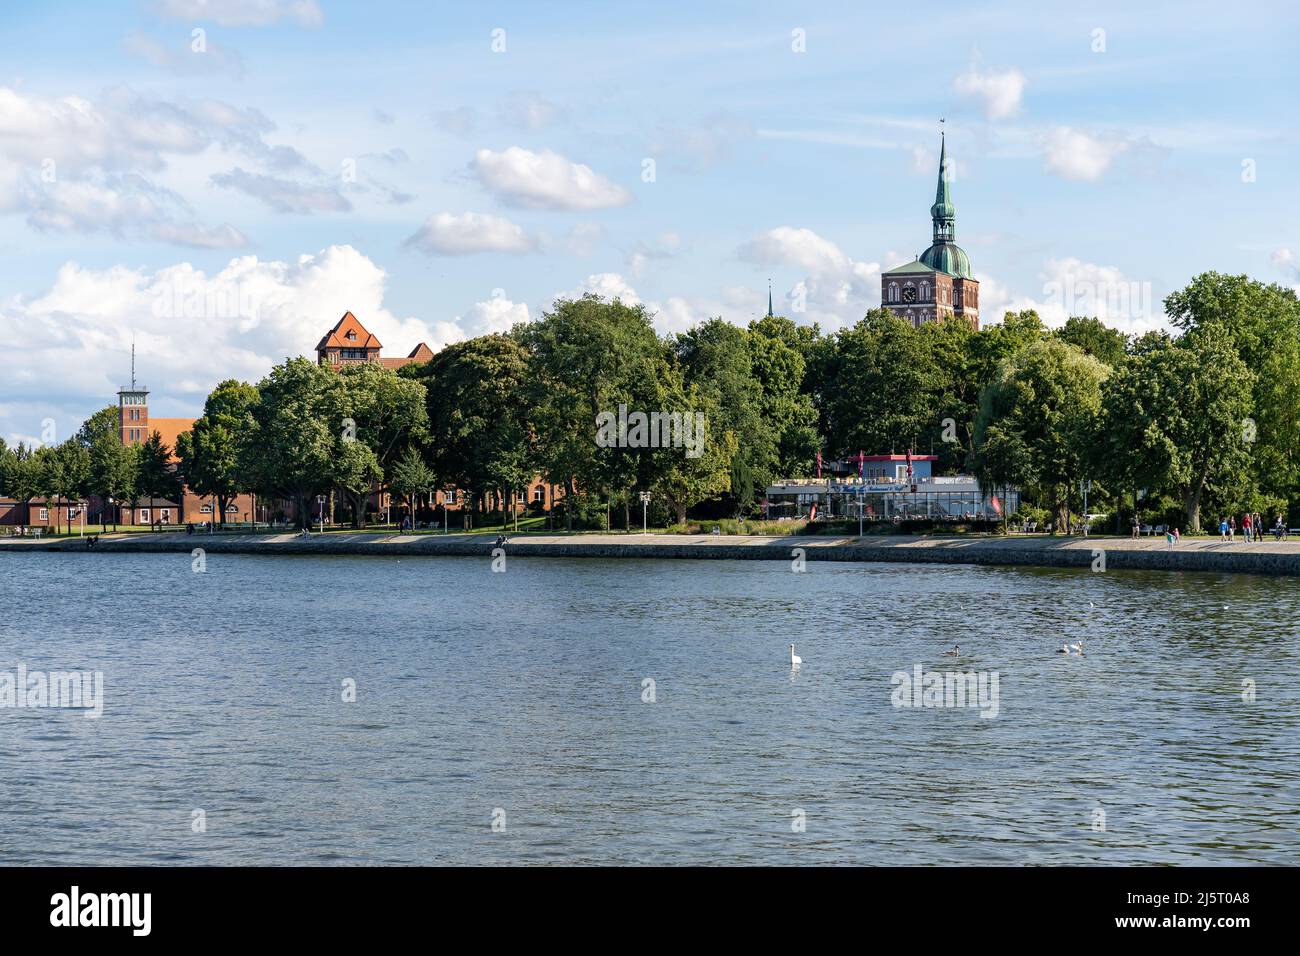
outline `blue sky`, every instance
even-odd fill
[[[1072,312],[1095,312],[1129,332],[1160,325],[1160,300],[1201,270],[1217,269],[1295,285],[1297,233],[1296,11],[1283,4],[1217,11],[1212,5],[1098,5],[1087,11],[1025,3],[931,5],[602,3],[442,5],[314,0],[150,0],[120,4],[7,4],[0,14],[7,55],[0,88],[0,324],[12,351],[0,372],[0,434],[10,441],[37,436],[50,418],[60,438],[108,402],[127,373],[132,338],[155,415],[195,415],[214,382],[232,376],[254,380],[284,356],[309,353],[324,330],[351,308],[394,355],[536,318],[557,295],[592,290],[646,303],[665,332],[716,314],[741,323],[764,311],[770,277],[779,311],[833,330],[879,303],[879,271],[911,259],[928,245],[941,116],[946,121],[959,240],[982,283],[983,322],[997,321],[1005,308],[1037,307],[1054,324]]]

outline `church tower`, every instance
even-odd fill
[[[945,138],[941,133],[941,149],[935,201],[931,208],[932,228],[932,244],[918,259],[882,273],[881,301],[884,307],[917,327],[927,322],[959,317],[969,322],[975,330],[979,330],[978,281],[974,279],[966,252],[955,243],[955,209],[951,197],[951,178]]]

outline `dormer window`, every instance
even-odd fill
[[[350,330],[346,333],[345,338],[350,341],[354,341],[357,337],[354,330]]]

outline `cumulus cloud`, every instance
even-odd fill
[[[576,299],[586,294],[595,294],[608,300],[619,299],[625,304],[634,306],[642,304],[642,300],[621,274],[610,272],[591,274],[575,289],[565,292],[557,293],[554,298]]]
[[[231,172],[215,174],[210,179],[216,185],[242,192],[263,202],[276,212],[308,215],[320,212],[345,212],[351,210],[353,204],[332,185],[294,181],[269,175],[249,172],[236,166]]]
[[[154,7],[159,16],[176,19],[210,21],[228,27],[273,25],[283,20],[308,28],[318,28],[323,22],[323,13],[315,0],[156,0]]]
[[[535,249],[535,240],[520,226],[506,219],[486,214],[468,212],[457,215],[444,212],[430,217],[420,229],[406,240],[406,244],[432,255],[456,256],[487,252],[527,253]]]
[[[985,116],[990,119],[999,119],[1014,116],[1020,110],[1026,79],[1018,69],[982,72],[973,67],[969,71],[954,78],[953,87],[961,95],[979,100]]]
[[[1131,144],[1119,137],[1092,135],[1076,129],[1061,126],[1048,133],[1043,142],[1045,160],[1048,171],[1063,178],[1073,180],[1094,181],[1101,177],[1110,166],[1115,157],[1127,150]]]
[[[422,340],[435,349],[465,336],[455,323],[395,315],[384,303],[388,275],[377,265],[351,246],[333,246],[291,262],[259,260],[255,255],[233,258],[222,270],[208,275],[186,261],[153,271],[118,266],[94,270],[69,261],[59,271],[49,288],[31,296],[20,296],[0,304],[0,334],[10,345],[4,400],[0,407],[0,433],[6,437],[39,434],[41,418],[55,417],[61,437],[72,433],[87,415],[115,401],[114,392],[129,371],[130,342],[135,341],[138,375],[152,388],[151,408],[158,415],[197,415],[208,390],[228,376],[254,382],[287,356],[309,355],[322,334],[349,309],[382,341],[386,355],[404,355]]]
[[[528,306],[524,303],[512,301],[506,297],[503,290],[495,290],[489,299],[475,303],[463,316],[456,316],[456,323],[468,337],[505,333],[519,323],[529,322],[530,316]]]
[[[870,309],[880,305],[879,283],[881,269],[879,264],[853,260],[833,242],[806,228],[782,226],[767,231],[741,245],[736,253],[741,259],[770,269],[791,268],[806,272],[805,276],[796,282],[785,297],[788,302],[783,310],[808,321],[815,321],[831,329],[856,322]]]
[[[478,150],[469,168],[481,184],[506,204],[528,208],[562,210],[589,210],[621,206],[631,201],[631,193],[584,165],[573,162],[550,150],[535,152],[515,146],[500,152],[484,149]]]
[[[1048,327],[1061,327],[1070,316],[1095,317],[1127,334],[1139,334],[1169,326],[1159,298],[1155,296],[1151,282],[1130,277],[1117,267],[1086,262],[1075,257],[1047,258],[1039,274],[1042,284],[1040,297],[1016,295],[1006,286],[987,275],[975,273],[980,283],[981,323],[1000,322],[1007,311],[1036,310]]]

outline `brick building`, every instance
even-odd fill
[[[941,139],[941,153],[935,204],[931,208],[933,239],[931,246],[915,260],[882,273],[881,282],[881,304],[894,314],[918,327],[923,323],[960,317],[979,330],[979,282],[973,278],[968,254],[955,243],[955,210],[951,198],[949,169],[945,142]]]

